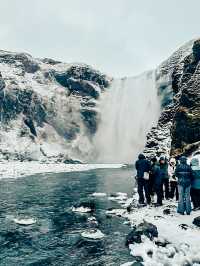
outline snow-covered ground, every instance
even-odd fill
[[[142,244],[135,244],[129,246],[132,256],[141,256],[144,261],[144,265],[156,265],[170,265],[177,266],[186,265],[186,262],[191,263],[187,265],[193,265],[192,261],[196,260],[200,261],[200,247],[199,243],[200,237],[200,230],[196,226],[192,224],[194,218],[200,215],[200,211],[192,212],[191,216],[185,215],[183,216],[176,213],[176,208],[172,209],[172,214],[166,215],[163,214],[163,210],[167,208],[168,205],[174,205],[170,202],[165,202],[165,206],[157,208],[153,207],[147,207],[136,210],[130,215],[125,215],[131,222],[131,224],[138,224],[145,220],[157,226],[160,241],[167,241],[172,244],[163,247],[159,247],[153,242],[146,238],[145,237]],[[151,257],[147,255],[148,251],[153,251],[153,256]],[[176,254],[172,256],[174,252]]]
[[[138,244],[137,243],[129,245],[130,253],[135,257],[142,257],[143,261],[142,264],[146,266],[175,266],[196,265],[200,265],[200,247],[199,243],[200,239],[200,229],[196,226],[193,223],[194,218],[200,216],[200,211],[194,211],[189,215],[181,215],[177,213],[177,202],[173,200],[164,201],[163,207],[145,206],[147,207],[138,207],[137,202],[138,200],[136,191],[132,198],[127,198],[124,193],[117,193],[118,195],[123,194],[123,197],[108,197],[109,200],[114,200],[121,204],[122,209],[112,209],[111,211],[107,211],[106,214],[114,215],[126,218],[125,224],[129,224],[132,226],[136,226],[145,221],[154,224],[158,230],[158,238],[154,239],[154,241],[150,241],[146,236],[142,237],[142,243]],[[132,262],[128,262],[122,266],[129,266],[134,265],[134,258]],[[131,203],[132,209],[130,213],[125,210]],[[160,246],[155,242],[166,243],[168,244],[164,247]]]
[[[130,224],[131,226],[136,226],[145,221],[153,224],[157,227],[158,233],[158,238],[154,239],[154,241],[150,241],[147,237],[143,236],[142,239],[142,243],[138,244],[137,243],[129,245],[130,252],[133,257],[140,257],[143,259],[142,265],[147,266],[173,266],[200,265],[200,247],[199,243],[200,239],[200,228],[199,228],[193,224],[193,220],[200,215],[200,211],[194,211],[189,215],[181,215],[176,212],[178,203],[173,200],[164,201],[161,207],[148,206],[139,208],[137,204],[138,198],[136,191],[132,198],[127,198],[126,193],[116,193],[115,197],[108,197],[109,200],[114,200],[123,206],[121,209],[113,209],[105,213],[108,215],[114,215],[126,218],[125,224]],[[134,265],[134,258],[133,260],[120,266],[129,266]],[[131,204],[132,210],[129,214],[126,209]],[[160,246],[156,242],[168,244],[164,247]]]
[[[0,179],[5,178],[16,178],[24,176],[29,176],[35,174],[49,173],[70,172],[74,172],[85,171],[94,169],[113,168],[119,168],[123,166],[122,164],[66,164],[62,163],[56,164],[57,163],[52,163],[46,164],[48,163],[33,162],[21,162],[16,161],[12,162],[0,162]]]
[[[170,266],[199,265],[200,264],[195,262],[200,262],[200,247],[199,243],[200,239],[200,229],[192,223],[194,219],[200,215],[200,211],[195,211],[190,214],[192,215],[181,215],[176,212],[177,206],[177,202],[170,200],[172,201],[164,201],[164,205],[161,207],[141,207],[143,208],[134,207],[130,214],[123,209],[121,210],[117,209],[112,211],[113,214],[122,216],[129,220],[131,225],[137,225],[145,221],[153,224],[157,227],[159,236],[155,241],[151,241],[144,236],[142,244],[133,244],[129,245],[130,252],[134,256],[140,256],[144,259],[143,265],[150,266],[161,266],[165,265]],[[124,200],[122,207],[125,207],[129,205],[132,200],[134,202],[133,206],[136,206],[137,198],[137,194],[135,194],[132,199]],[[155,243],[158,239],[162,242],[170,242],[166,247],[158,247]],[[168,214],[164,214],[166,209],[170,210]],[[132,265],[132,263],[126,265]]]

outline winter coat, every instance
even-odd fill
[[[197,158],[193,158],[191,161],[192,173],[193,173],[192,184],[192,188],[196,189],[200,189],[200,169],[199,160]]]
[[[160,163],[159,163],[160,169],[161,178],[164,179],[169,179],[168,172],[168,163],[167,163],[165,158],[161,157],[159,161],[160,162],[162,160],[163,160],[166,162],[162,164]]]
[[[177,181],[177,179],[175,175],[175,171],[176,167],[177,166],[169,164],[168,167],[168,172],[169,180],[173,182]]]
[[[143,154],[140,154],[138,157],[138,159],[135,164],[135,165],[137,172],[137,178],[142,178],[144,177],[144,173],[147,172],[151,171],[150,170],[150,163],[145,157]]]
[[[187,158],[183,156],[180,160],[180,164],[177,165],[175,172],[175,174],[178,179],[178,185],[180,185],[184,187],[187,187],[191,185],[192,179],[192,170],[191,165],[190,167],[187,163]]]
[[[154,186],[155,188],[160,187],[161,183],[162,185],[162,180],[161,175],[160,168],[158,164],[153,164],[151,168],[151,173],[153,177],[154,182]]]

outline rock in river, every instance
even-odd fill
[[[139,224],[140,225],[134,227],[133,229],[128,235],[126,239],[126,246],[130,245],[128,244],[141,243],[142,241],[141,236],[143,235],[147,237],[151,240],[153,240],[154,237],[158,237],[158,231],[156,226],[152,224],[145,221],[143,223]]]
[[[200,216],[196,217],[193,221],[193,224],[200,228]]]

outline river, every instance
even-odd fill
[[[118,203],[109,200],[108,197],[91,197],[92,193],[97,192],[103,192],[109,194],[116,192],[126,192],[130,196],[133,190],[132,169],[101,169],[79,172],[34,175],[17,179],[4,179],[0,181],[0,259],[0,266],[44,266],[55,265],[60,266],[65,265],[69,266],[90,265],[94,266],[107,265],[105,266],[113,265],[117,266],[131,260],[128,249],[125,246],[125,238],[130,230],[130,226],[123,224],[124,220],[119,217],[106,217],[106,211],[110,208],[121,208]],[[92,214],[82,214],[72,212],[72,206],[83,200],[92,200],[96,206],[96,211],[91,215],[95,216],[99,224],[99,228],[106,236],[100,240],[92,240],[81,237],[81,234],[88,226],[87,218]],[[36,223],[28,226],[24,226],[17,224],[13,221],[15,217],[20,218],[32,218],[36,219]]]

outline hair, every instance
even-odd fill
[[[151,161],[154,163],[158,162],[157,161],[157,159],[158,158],[155,157],[151,158]]]

